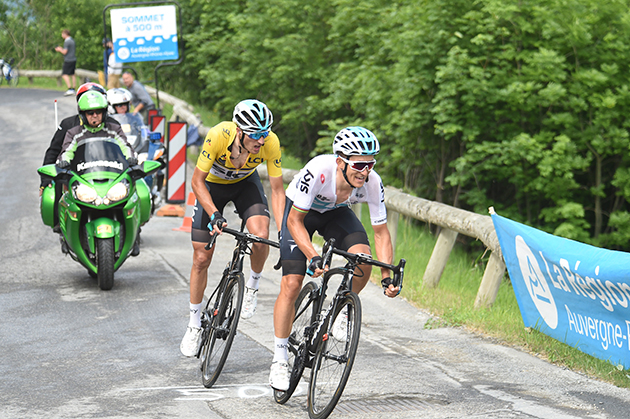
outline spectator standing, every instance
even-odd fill
[[[107,71],[107,88],[110,89],[116,88],[120,88],[120,78],[122,73],[123,65],[122,63],[116,61],[115,49],[112,41],[106,38],[106,44],[108,55],[106,73]]]
[[[144,121],[147,122],[148,112],[150,110],[155,109],[154,103],[146,90],[142,84],[134,79],[134,76],[128,72],[124,72],[122,75],[123,82],[131,94],[132,96],[131,103],[134,107],[133,114],[141,113]]]
[[[68,88],[64,95],[67,96],[75,95],[76,83],[75,68],[76,70],[76,45],[74,39],[72,38],[68,29],[64,29],[62,32],[62,38],[64,39],[64,43],[63,47],[59,46],[55,47],[55,51],[56,51],[64,55],[64,63],[62,69],[62,76]],[[70,83],[70,76],[72,76],[72,86]]]

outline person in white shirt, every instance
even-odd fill
[[[393,256],[393,248],[387,224],[387,215],[384,200],[384,188],[380,176],[373,170],[380,147],[376,136],[370,131],[362,127],[346,127],[335,136],[333,144],[334,155],[321,155],[314,158],[296,175],[286,190],[286,201],[280,240],[280,250],[282,265],[281,289],[274,307],[274,322],[275,346],[269,381],[272,388],[283,391],[289,388],[289,374],[287,344],[294,316],[294,306],[306,272],[315,278],[323,273],[322,260],[310,241],[315,230],[326,239],[335,238],[335,246],[351,253],[371,254],[367,233],[354,212],[350,209],[350,205],[364,202],[368,204],[372,227],[375,234],[375,248],[378,260],[391,264]],[[359,293],[366,285],[371,273],[371,265],[360,265],[362,273],[354,277],[352,291]],[[401,290],[391,285],[385,291],[386,296],[394,298]],[[381,268],[382,279],[390,277],[389,269]]]
[[[116,61],[116,56],[113,43],[111,40],[107,40],[106,43],[107,48],[111,51],[108,57],[107,66],[107,89],[120,88],[120,78],[122,73],[123,67],[123,63]]]

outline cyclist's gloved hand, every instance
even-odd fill
[[[211,231],[214,230],[214,226],[216,226],[221,230],[224,224],[227,224],[227,221],[222,215],[219,211],[215,211],[212,215],[210,219],[210,224],[209,222],[208,227]]]
[[[57,166],[62,169],[65,169],[70,166],[70,161],[67,161],[62,159],[57,162]]]
[[[386,277],[381,280],[381,286],[382,284],[384,294],[387,295],[386,291],[389,287],[390,285],[394,286],[395,285],[394,282],[391,277]],[[400,294],[400,289],[399,289],[396,295]]]
[[[315,272],[316,269],[322,269],[322,258],[319,256],[314,256],[309,262],[306,272],[309,276],[313,276]]]
[[[132,156],[128,158],[127,161],[129,165],[130,166],[134,166],[138,164],[138,159],[134,156]]]

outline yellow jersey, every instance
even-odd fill
[[[231,153],[229,149],[236,136],[236,123],[229,121],[224,121],[211,128],[206,136],[196,167],[207,173],[206,181],[222,184],[232,184],[238,182],[251,175],[260,164],[267,161],[268,176],[273,177],[282,176],[281,165],[281,153],[279,140],[276,134],[270,131],[263,146],[257,154],[250,154],[244,166],[238,170],[233,166],[230,159]]]

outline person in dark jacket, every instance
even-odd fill
[[[81,119],[79,114],[78,114],[63,119],[57,128],[43,159],[43,165],[55,164],[61,152],[63,144],[67,131],[76,126],[81,125]],[[76,97],[77,103],[83,94],[89,91],[96,91],[106,95],[106,90],[99,84],[90,82],[81,85],[77,91]],[[52,179],[44,175],[40,175],[41,179],[39,193],[40,197],[45,187],[53,187]],[[55,185],[55,197],[57,202],[61,195],[61,185]],[[55,204],[55,209],[54,220],[55,226],[54,230],[57,231],[58,221],[57,207]],[[115,124],[119,123],[114,119],[108,116],[106,122]]]
[[[45,153],[42,165],[55,164],[61,151],[64,139],[68,130],[81,124],[81,120],[79,114],[78,114],[63,119],[57,128],[52,138],[49,146]],[[88,91],[96,91],[106,95],[106,90],[99,84],[90,82],[81,85],[77,91],[76,97],[77,103],[82,95]],[[41,179],[40,186],[40,197],[43,188],[51,186],[52,180],[50,177],[44,175],[40,175]],[[107,122],[118,124],[116,120],[108,117]]]

